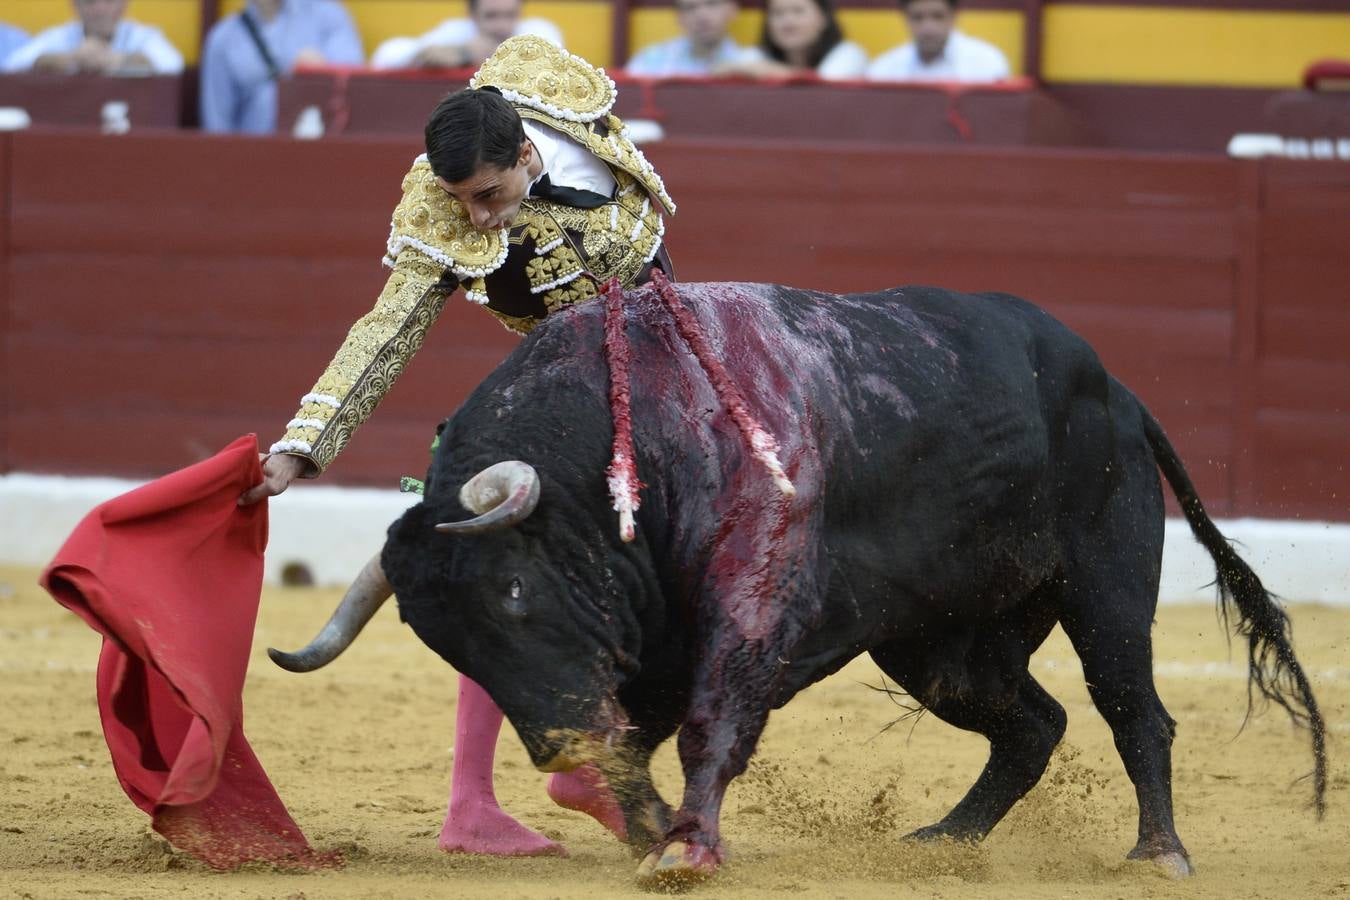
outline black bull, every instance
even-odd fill
[[[1213,525],[1160,425],[1082,340],[1038,308],[1012,297],[916,287],[844,297],[759,284],[680,285],[678,290],[756,416],[781,442],[781,460],[798,493],[785,497],[750,453],[652,287],[625,298],[638,473],[645,484],[634,543],[621,543],[606,481],[613,432],[600,302],[552,316],[483,382],[445,426],[424,499],[391,527],[381,560],[403,618],[429,647],[486,689],[510,719],[537,766],[554,770],[594,762],[615,789],[632,843],[649,851],[641,877],[662,882],[710,872],[723,858],[717,822],[727,784],[745,769],[771,710],[864,651],[929,711],[990,740],[989,764],[951,813],[913,836],[981,840],[1038,780],[1065,728],[1065,711],[1028,672],[1028,658],[1059,622],[1080,656],[1093,701],[1108,723],[1138,797],[1139,839],[1131,854],[1187,874],[1190,862],[1173,826],[1170,755],[1175,726],[1153,687],[1150,631],[1158,593],[1164,514],[1159,468],[1174,491],[1193,531],[1215,560],[1222,606],[1248,641],[1251,685],[1313,731],[1318,811],[1325,783],[1324,729],[1311,690],[1292,652],[1286,615]],[[478,473],[505,459],[526,462],[488,504],[514,497],[449,535],[436,524],[466,520],[460,490]],[[647,765],[655,748],[677,730],[686,789],[674,812],[652,786]],[[335,655],[375,607],[346,601],[325,634],[340,636],[323,661]]]

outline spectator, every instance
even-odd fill
[[[710,75],[719,65],[734,64],[745,59],[751,49],[740,46],[729,34],[728,30],[739,9],[737,0],[675,0],[675,8],[683,35],[667,41],[647,46],[632,57],[625,68],[630,75],[657,77]]]
[[[823,79],[844,80],[862,77],[867,65],[867,55],[860,46],[844,39],[834,11],[832,0],[766,0],[765,18],[760,43],[748,60],[718,67],[717,74],[737,74],[760,78],[780,78],[813,72]]]
[[[21,29],[0,21],[0,71],[3,67],[3,63],[7,60],[8,56],[19,48],[28,43],[30,36]]]
[[[269,134],[276,129],[277,80],[299,65],[359,65],[364,61],[360,39],[346,10],[336,0],[249,0],[247,8],[214,24],[207,37],[201,62],[201,118],[204,131]]]
[[[460,68],[481,65],[501,42],[512,36],[529,34],[541,37],[559,47],[563,46],[562,33],[552,22],[541,18],[520,19],[522,0],[469,0],[469,18],[448,19],[419,38],[396,37],[383,42],[372,55],[371,64],[376,69],[401,68]]]
[[[159,29],[124,18],[128,0],[72,0],[78,20],[45,30],[4,58],[3,70],[7,72],[33,71],[38,72],[108,74],[179,74],[184,68],[184,59]]]
[[[968,36],[953,28],[958,0],[897,0],[913,40],[878,56],[867,69],[867,79],[889,81],[899,80],[948,81],[993,81],[1009,77],[1010,69],[1006,58],[998,48],[988,42]]]

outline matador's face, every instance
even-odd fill
[[[492,230],[509,227],[515,219],[532,182],[542,167],[532,144],[527,138],[523,143],[516,165],[506,168],[485,162],[470,176],[460,181],[449,182],[437,175],[437,183],[447,194],[463,204],[474,227],[480,230]]]

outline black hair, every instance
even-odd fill
[[[815,69],[829,52],[843,40],[843,33],[836,16],[832,0],[812,0],[824,15],[826,21],[825,26],[816,42],[808,51],[807,62],[810,68]],[[786,62],[785,52],[773,42],[770,36],[768,21],[768,0],[766,0],[766,8],[760,41],[760,48],[767,56],[779,62]]]
[[[902,11],[908,8],[916,0],[898,0],[898,4]],[[944,0],[945,3],[950,9],[955,10],[958,6],[960,0]]]
[[[425,141],[428,161],[434,174],[451,183],[462,181],[473,176],[484,164],[504,169],[515,167],[525,137],[520,117],[513,106],[494,88],[486,87],[478,90],[468,89],[446,96],[437,106],[429,118],[425,128]]]

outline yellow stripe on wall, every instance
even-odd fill
[[[0,19],[33,34],[46,29],[72,20],[76,17],[71,2],[67,0],[9,0],[0,14]],[[133,18],[137,18],[134,7],[139,5],[133,1],[128,13]]]
[[[1055,4],[1045,7],[1042,72],[1046,81],[1260,87],[1296,87],[1308,63],[1323,57],[1345,57],[1350,50],[1350,14],[1334,13],[1174,9],[1115,6],[1075,6]]]
[[[863,47],[869,55],[874,57],[909,40],[908,32],[897,9],[839,10],[838,17],[846,37]],[[958,26],[963,32],[991,42],[1004,51],[1015,75],[1023,70],[1023,15],[1016,10],[970,10],[959,13]],[[667,8],[644,7],[634,10],[630,16],[630,51],[635,52],[650,44],[676,37],[681,33],[674,11]],[[758,45],[761,31],[762,13],[757,11],[741,11],[731,29],[733,38],[743,45]]]

